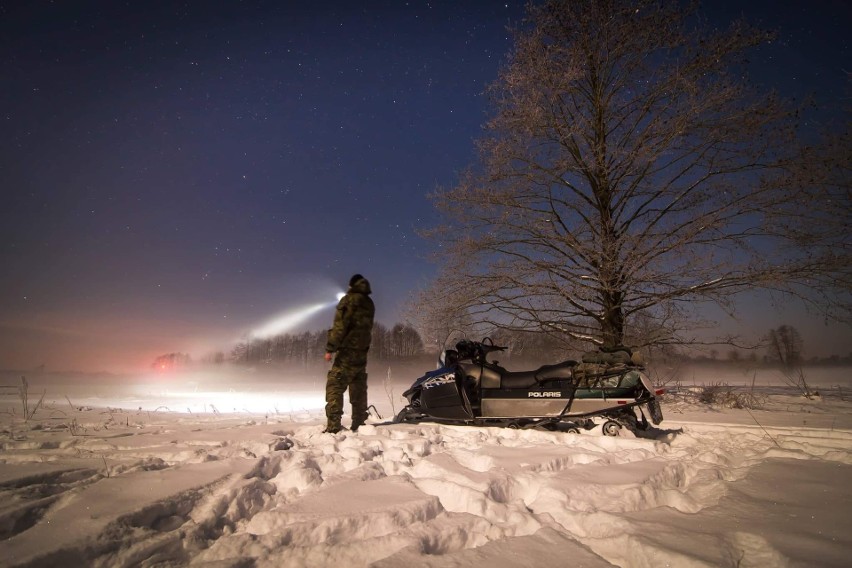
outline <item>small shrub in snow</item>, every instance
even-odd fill
[[[766,395],[755,393],[752,391],[745,391],[741,392],[734,392],[733,394],[734,398],[732,407],[739,409],[760,409],[764,407],[767,399]]]
[[[754,392],[753,388],[747,391],[743,391],[724,382],[718,382],[702,385],[699,390],[697,396],[698,402],[711,406],[720,406],[728,408],[745,409],[757,409],[762,408],[766,400],[765,396]]]
[[[391,367],[388,367],[387,374],[383,382],[384,389],[391,406],[392,414],[396,415],[394,395],[394,391],[393,387]]]
[[[710,405],[716,405],[721,404],[729,399],[732,388],[727,383],[717,382],[716,383],[704,384],[700,387],[697,397],[699,403]]]
[[[781,371],[787,384],[793,387],[803,396],[808,399],[811,399],[818,395],[818,392],[812,390],[807,381],[803,368],[799,365],[794,367],[786,367]]]
[[[21,376],[21,385],[19,388],[19,397],[21,401],[25,421],[32,419],[36,412],[42,406],[46,393],[46,389],[43,393],[37,404],[31,410],[29,405],[28,392],[29,387],[28,382],[25,376]]]

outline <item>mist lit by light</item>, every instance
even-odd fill
[[[235,390],[219,391],[200,391],[181,389],[164,389],[153,393],[148,391],[134,402],[141,408],[151,409],[157,407],[172,411],[200,413],[258,413],[271,415],[315,411],[323,408],[326,403],[323,392],[317,391],[309,391],[298,393],[243,392]],[[143,389],[139,389],[141,395]]]
[[[192,393],[171,393],[173,397],[181,398],[186,397],[200,404],[205,401],[209,404],[215,404],[218,410],[226,412],[235,411],[258,412],[271,412],[280,413],[313,410],[323,408],[326,402],[322,394],[290,394],[277,397],[268,393],[222,392],[194,392]]]

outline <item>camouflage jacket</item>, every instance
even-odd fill
[[[375,308],[374,304],[370,297],[371,291],[369,283],[366,279],[362,278],[354,282],[337,306],[333,326],[328,332],[326,351],[333,353],[340,350],[367,351],[370,347]]]

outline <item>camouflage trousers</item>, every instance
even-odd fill
[[[329,428],[340,428],[343,411],[343,395],[347,388],[349,389],[349,397],[352,408],[352,426],[364,424],[368,416],[367,379],[366,367],[367,359],[367,352],[341,352],[336,353],[333,365],[327,376],[326,391],[326,414]]]

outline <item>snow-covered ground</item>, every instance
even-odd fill
[[[529,430],[387,423],[409,381],[401,378],[385,385],[382,376],[371,375],[370,398],[382,415],[356,433],[323,434],[322,378],[298,380],[298,386],[220,377],[206,385],[203,375],[117,382],[115,377],[68,381],[48,377],[29,380],[29,418],[15,389],[0,390],[0,564],[7,566],[468,566],[596,567],[601,566],[848,566],[852,546],[852,394],[845,374],[821,385],[819,398],[808,401],[786,388],[758,383],[758,392],[766,397],[762,409],[710,408],[674,395],[664,402],[665,422],[638,437],[624,430],[619,437],[602,437],[599,427],[580,435]]]

